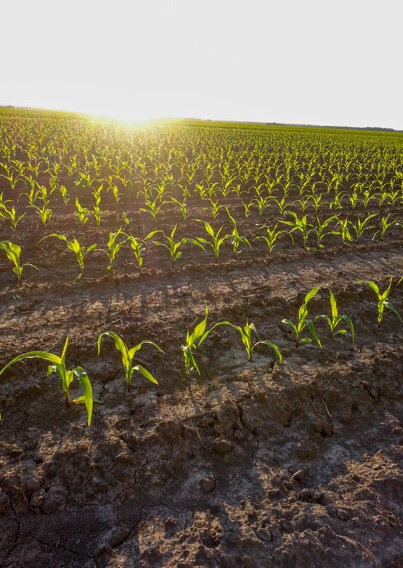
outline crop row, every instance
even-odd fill
[[[48,352],[38,351],[30,351],[16,356],[0,370],[0,375],[12,365],[26,358],[38,358],[46,361],[49,365],[47,375],[55,373],[61,381],[61,385],[65,395],[66,406],[73,404],[85,404],[88,424],[90,426],[94,403],[100,402],[93,398],[92,385],[87,373],[80,365],[68,370],[66,363],[66,354],[69,340],[67,336],[60,356]],[[217,322],[207,329],[208,307],[206,302],[205,318],[191,330],[187,330],[185,342],[180,346],[184,359],[185,375],[188,376],[194,369],[200,376],[200,370],[196,359],[197,351],[212,332],[222,326],[228,326],[238,332],[247,355],[249,361],[252,361],[252,353],[258,346],[265,345],[274,351],[280,364],[284,361],[281,352],[277,345],[269,340],[260,338],[254,324],[247,321],[244,326],[236,325],[226,320]],[[132,377],[135,371],[153,383],[158,384],[157,379],[142,365],[136,361],[136,355],[144,344],[153,345],[163,356],[167,355],[154,341],[144,340],[132,347],[128,347],[122,338],[113,331],[104,331],[97,338],[98,356],[101,350],[101,342],[104,337],[109,337],[114,340],[116,349],[120,353],[128,391],[130,392]],[[310,343],[314,340],[321,349],[323,345],[315,327],[314,320],[308,317],[308,304],[320,290],[319,286],[309,291],[298,311],[297,320],[282,319],[282,324],[289,327],[290,331],[294,336],[296,349],[299,345]],[[328,327],[331,341],[338,335],[344,335],[349,332],[353,344],[355,337],[354,325],[349,316],[339,313],[334,293],[329,289],[330,303],[330,313],[318,315],[315,319],[323,319]],[[377,319],[379,328],[386,308],[391,310],[402,323],[402,318],[389,298],[392,286],[392,277],[388,286],[382,293],[376,283],[370,281],[366,282],[375,294],[377,303]],[[70,397],[70,386],[74,379],[78,379],[84,394],[72,401]],[[306,336],[306,332],[310,332],[310,336]]]
[[[345,246],[353,242],[358,243],[365,233],[372,231],[372,240],[383,241],[386,233],[395,227],[403,229],[403,221],[392,219],[390,215],[376,219],[378,214],[374,213],[366,216],[357,216],[355,220],[343,218],[339,215],[333,215],[321,221],[318,215],[313,223],[308,222],[307,215],[300,217],[293,211],[285,211],[284,216],[289,218],[281,220],[273,226],[263,225],[258,228],[258,233],[248,238],[240,234],[235,218],[227,211],[233,229],[226,232],[223,226],[215,230],[211,224],[203,220],[194,220],[205,229],[204,236],[180,237],[176,236],[177,224],[172,228],[171,232],[166,233],[161,229],[152,231],[142,238],[128,234],[121,228],[115,232],[110,232],[107,242],[104,247],[98,247],[96,242],[85,248],[75,236],[70,240],[66,235],[53,233],[39,239],[38,244],[48,238],[56,238],[65,243],[67,249],[74,254],[80,269],[77,279],[82,278],[84,271],[84,259],[90,253],[98,251],[105,255],[108,261],[107,270],[111,271],[121,248],[128,242],[132,251],[135,263],[139,269],[143,266],[146,249],[150,243],[165,250],[169,256],[172,268],[183,253],[184,245],[189,244],[205,251],[211,250],[217,263],[221,249],[226,242],[230,242],[234,254],[240,253],[241,248],[252,251],[251,241],[263,241],[267,248],[268,256],[272,254],[274,248],[280,239],[286,236],[295,245],[295,235],[299,235],[303,248],[309,250],[324,249],[330,237],[338,237],[341,245]],[[21,258],[22,250],[21,246],[8,240],[0,243],[0,247],[6,254],[12,265],[12,269],[21,283],[24,267],[29,266],[36,269],[37,267],[30,263],[22,264]],[[373,225],[377,221],[378,228]]]
[[[323,193],[311,193],[298,199],[289,198],[288,194],[280,196],[264,193],[261,189],[253,191],[254,196],[246,198],[238,194],[235,200],[221,200],[211,195],[201,196],[197,203],[193,200],[190,205],[189,192],[177,198],[164,193],[146,193],[140,200],[138,195],[115,209],[109,203],[103,207],[101,199],[103,184],[92,191],[93,201],[92,206],[84,206],[82,198],[75,197],[73,213],[75,219],[82,227],[92,218],[99,227],[105,214],[115,211],[121,214],[126,223],[129,224],[129,215],[134,211],[138,212],[139,217],[146,216],[155,221],[164,213],[169,215],[176,210],[186,221],[196,209],[206,211],[208,216],[214,219],[223,211],[232,209],[239,204],[243,209],[245,219],[255,210],[261,217],[271,212],[282,214],[290,208],[299,213],[304,214],[310,212],[339,211],[366,209],[371,206],[380,208],[399,206],[403,205],[403,189],[399,188],[379,193],[366,190],[361,193],[354,189],[351,193],[341,190],[329,196]],[[14,231],[29,211],[33,211],[45,229],[54,217],[54,207],[51,202],[52,192],[42,185],[28,193],[20,193],[28,198],[28,202],[24,208],[20,207],[11,199],[2,198],[4,192],[0,193],[0,218],[7,222],[9,227]],[[66,206],[70,198],[65,186],[60,186],[60,192]],[[113,185],[113,192],[118,205],[121,197],[117,187]],[[71,213],[70,205],[66,212]]]

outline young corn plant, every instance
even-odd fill
[[[377,303],[378,317],[377,315],[378,328],[380,328],[383,319],[385,307],[386,308],[390,309],[399,319],[402,323],[402,318],[392,303],[388,298],[391,290],[392,284],[392,276],[388,286],[384,292],[380,292],[379,288],[377,284],[371,281],[358,281],[357,284],[366,283],[373,290],[377,298]]]
[[[323,238],[328,235],[337,235],[340,233],[337,231],[327,231],[325,230],[331,222],[337,220],[337,216],[332,216],[322,222],[320,220],[318,216],[316,216],[316,224],[311,231],[316,234],[317,244],[317,249],[324,249],[324,245],[322,243]]]
[[[98,338],[98,356],[100,353],[102,336],[106,336],[110,337],[114,340],[116,348],[121,355],[128,392],[131,390],[131,381],[134,371],[136,371],[155,384],[159,383],[150,372],[143,366],[135,363],[135,359],[136,353],[140,350],[143,345],[148,344],[152,345],[159,351],[164,354],[164,351],[154,342],[147,340],[142,341],[137,345],[129,349],[127,346],[119,335],[111,331],[107,331],[100,334]]]
[[[349,227],[351,223],[347,218],[343,220],[342,218],[336,217],[337,219],[337,223],[340,228],[340,230],[334,232],[335,235],[339,235],[341,236],[342,242],[343,247],[347,245],[349,246],[348,243],[353,241],[353,239],[351,235]]]
[[[55,237],[62,241],[66,243],[68,249],[75,253],[76,257],[78,263],[80,268],[80,272],[76,278],[76,280],[80,280],[82,278],[84,271],[84,258],[88,253],[94,251],[97,246],[96,242],[86,249],[80,245],[79,241],[74,237],[72,241],[70,241],[63,235],[55,234],[51,234],[38,241],[40,242],[45,239],[51,237]]]
[[[210,207],[203,208],[204,211],[209,211],[212,215],[213,219],[217,219],[216,218],[218,214],[221,209],[224,209],[224,205],[220,205],[218,201],[214,201],[210,197],[209,201],[210,203]]]
[[[268,340],[259,340],[256,328],[254,324],[247,321],[245,326],[243,327],[234,324],[228,321],[223,321],[215,325],[212,329],[213,329],[219,325],[227,325],[233,328],[238,331],[241,337],[244,346],[246,350],[249,361],[252,361],[252,353],[255,348],[259,345],[266,345],[273,349],[281,365],[282,362],[282,355],[279,349],[275,344]],[[253,340],[252,332],[256,335],[257,341]]]
[[[62,387],[65,394],[66,408],[73,404],[84,403],[87,411],[88,426],[91,422],[93,406],[92,386],[87,374],[82,367],[77,367],[71,370],[67,369],[65,360],[68,343],[68,337],[67,337],[60,357],[51,353],[40,351],[33,351],[18,355],[13,359],[0,371],[0,375],[13,364],[27,358],[40,358],[50,363],[47,373],[47,376],[55,372],[61,381]],[[70,400],[70,385],[76,377],[84,391],[84,395],[73,400]]]
[[[348,331],[345,329],[336,329],[339,324],[343,321],[348,325],[350,330],[352,339],[352,343],[354,343],[354,327],[352,322],[350,318],[344,314],[339,316],[336,300],[333,292],[329,289],[330,299],[331,315],[320,315],[315,318],[318,319],[324,319],[329,327],[331,339],[333,340],[335,336],[340,335],[344,335]]]
[[[10,221],[13,231],[15,231],[19,222],[21,221],[26,214],[26,213],[23,214],[19,216],[17,214],[14,206],[13,204],[9,210],[3,201],[0,198],[0,217],[1,217]]]
[[[248,202],[250,203],[244,203],[246,202],[242,201],[244,208],[244,212],[245,218],[248,218],[250,216],[251,212],[251,208],[255,205],[254,201]]]
[[[280,235],[284,233],[290,236],[288,232],[277,230],[277,223],[272,230],[269,225],[264,225],[258,229],[266,229],[266,235],[260,236],[255,237],[255,241],[260,239],[264,240],[268,248],[268,255],[270,256],[272,252],[276,242]]]
[[[274,196],[269,196],[271,197],[267,198],[277,205],[279,212],[282,215],[284,215],[286,208],[287,205],[286,196],[284,196],[280,199],[275,198]]]
[[[103,214],[103,213],[100,207],[101,198],[100,194],[94,194],[95,203],[94,204],[93,209],[88,212],[93,215],[97,226],[99,227],[101,222],[101,218]]]
[[[154,220],[156,220],[159,212],[164,204],[168,203],[168,201],[164,200],[162,202],[158,195],[153,202],[151,198],[149,199],[145,199],[145,207],[147,208],[140,208],[140,211],[142,211],[150,214]]]
[[[67,193],[67,189],[64,185],[60,185],[59,190],[62,198],[65,205],[67,205],[68,202],[70,198],[68,194]]]
[[[222,245],[231,235],[228,234],[220,237],[223,227],[219,228],[216,233],[208,222],[201,220],[196,219],[196,221],[204,224],[205,229],[207,233],[211,239],[211,241],[207,240],[202,237],[197,237],[197,241],[203,245],[204,244],[210,246],[213,250],[216,264],[218,261],[219,253]]]
[[[142,240],[131,235],[126,235],[129,242],[135,258],[139,269],[142,267],[144,260],[143,254],[145,241]]]
[[[127,238],[121,241],[117,240],[120,235],[125,235],[121,227],[117,232],[113,232],[109,233],[109,238],[107,244],[106,249],[96,249],[106,254],[109,260],[109,265],[107,266],[107,270],[110,271],[112,270],[115,259],[123,244],[126,242]]]
[[[288,319],[283,319],[281,322],[291,327],[295,335],[296,343],[296,347],[303,343],[312,343],[312,339],[307,337],[301,338],[302,333],[305,329],[307,327],[315,340],[320,347],[322,347],[321,342],[318,336],[314,325],[312,319],[307,319],[308,313],[308,309],[307,305],[310,300],[314,297],[320,288],[321,287],[316,287],[307,294],[303,303],[299,309],[297,325]]]
[[[178,225],[175,225],[171,232],[171,233],[168,237],[163,230],[158,230],[150,232],[145,238],[146,240],[150,239],[155,235],[161,232],[167,242],[162,242],[158,240],[153,241],[156,246],[161,246],[167,249],[170,255],[171,259],[171,267],[174,268],[175,261],[182,256],[182,251],[179,250],[182,244],[189,242],[194,245],[198,246],[205,251],[205,249],[202,244],[198,241],[194,239],[184,237],[181,239],[175,242],[175,233]]]
[[[366,230],[374,229],[375,227],[373,225],[369,225],[367,224],[370,220],[371,219],[378,215],[378,213],[369,214],[362,222],[359,216],[357,218],[357,223],[350,222],[352,230],[355,232],[356,237],[355,239],[358,244],[359,239],[363,234]]]
[[[80,202],[79,201],[77,197],[75,203],[77,211],[74,214],[74,215],[80,224],[80,225],[84,226],[88,221],[90,215],[90,211],[86,208],[81,206]]]
[[[308,223],[307,222],[307,217],[306,215],[300,218],[299,219],[295,212],[291,211],[285,211],[284,215],[292,216],[295,221],[285,221],[281,220],[280,222],[292,228],[288,232],[293,240],[292,234],[294,231],[298,231],[302,234],[303,242],[303,248],[307,250],[307,242],[309,235],[310,231],[314,226]]]
[[[9,241],[0,242],[0,248],[4,250],[6,254],[8,259],[12,262],[13,266],[13,271],[17,276],[20,287],[22,283],[22,274],[25,267],[28,266],[37,269],[37,267],[30,263],[21,264],[21,247],[18,245]]]
[[[186,196],[184,196],[182,202],[172,197],[169,199],[178,206],[181,210],[183,218],[185,221],[187,218],[188,210],[186,200]]]
[[[379,235],[380,240],[383,241],[384,236],[387,230],[391,227],[396,224],[393,220],[389,221],[390,217],[390,212],[386,217],[382,217],[381,220],[381,228],[377,231],[375,232],[373,237],[372,240],[375,240],[378,235]]]
[[[187,377],[194,368],[200,376],[200,371],[195,358],[195,351],[203,342],[208,336],[212,329],[206,331],[208,315],[208,306],[206,303],[205,314],[205,318],[196,326],[191,333],[188,328],[187,332],[185,345],[180,346],[184,356],[185,370],[185,374]]]
[[[232,242],[234,253],[236,254],[241,251],[238,251],[240,245],[243,244],[248,245],[251,251],[252,249],[251,244],[247,238],[240,235],[237,228],[237,223],[233,216],[230,213],[229,209],[227,207],[225,208],[229,217],[233,224],[233,229],[230,238],[232,238]]]

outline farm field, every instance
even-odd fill
[[[170,121],[136,129],[68,114],[0,109],[0,370],[21,353],[42,351],[60,356],[66,343],[66,369],[79,369],[63,392],[61,378],[47,372],[50,361],[35,356],[14,363],[0,375],[0,513],[0,566],[104,568],[155,567],[398,567],[403,565],[403,283],[403,133],[187,121]],[[113,337],[105,332],[117,333],[129,348],[149,340],[134,355],[135,368],[129,384]],[[331,290],[341,319],[332,319]],[[332,338],[329,321],[344,331]],[[193,345],[186,332],[201,331]],[[299,310],[312,290],[305,312]]]

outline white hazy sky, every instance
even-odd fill
[[[1,33],[0,38],[1,69],[0,82],[0,104],[71,110],[141,120],[157,117],[189,117],[231,120],[403,128],[402,63],[402,26],[398,0],[367,1],[361,0],[202,0],[79,0],[0,0]]]

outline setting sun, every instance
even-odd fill
[[[18,22],[18,33],[13,25],[4,26],[0,39],[1,52],[8,55],[2,58],[2,84],[0,104],[68,110],[115,117],[122,120],[143,122],[162,117],[190,117],[206,119],[403,128],[400,94],[397,88],[385,88],[385,82],[375,77],[394,77],[400,64],[400,21],[391,11],[378,6],[376,10],[361,1],[324,4],[318,0],[275,2],[252,0],[248,4],[226,0],[199,2],[154,0],[130,2],[119,0],[105,6],[91,0],[56,5],[49,0],[23,1],[2,6],[3,22]]]

